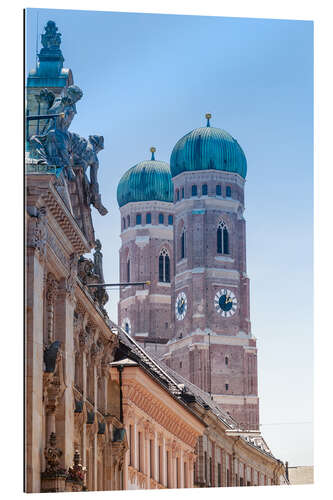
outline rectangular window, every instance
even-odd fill
[[[219,462],[217,465],[217,473],[218,477],[217,479],[218,483],[218,487],[221,487],[222,485],[222,476],[221,465]]]
[[[154,476],[154,472],[153,474],[154,467],[153,452],[154,450],[153,445],[153,441],[151,438],[149,441],[149,449],[150,467],[150,477],[153,478]]]
[[[197,196],[197,185],[192,185],[192,196]]]
[[[230,186],[226,186],[226,197],[231,197],[231,188]]]
[[[216,194],[217,196],[221,196],[222,192],[221,187],[221,185],[216,185]]]
[[[181,259],[185,258],[185,254],[186,250],[185,245],[185,232],[184,230],[181,236]]]
[[[244,486],[244,481],[242,477],[240,477],[240,486]]]
[[[159,215],[159,224],[164,224],[164,216],[161,212]]]
[[[142,214],[136,214],[136,225],[141,225],[141,219],[142,221],[141,215]]]
[[[138,469],[141,473],[142,471],[142,458],[141,439],[141,432],[138,432]]]
[[[157,480],[160,484],[162,481],[162,448],[159,444],[158,449],[158,459],[157,470],[158,476]]]
[[[147,213],[146,216],[146,224],[151,224],[151,213]]]
[[[127,263],[127,282],[130,282],[130,260],[128,260]]]
[[[228,468],[226,472],[227,478],[227,487],[230,487],[231,486],[230,475],[230,471]]]
[[[132,437],[132,426],[130,423],[129,428],[129,437],[128,435],[129,443],[129,465],[132,465],[132,456],[133,452]]]
[[[169,215],[168,218],[168,225],[173,225],[173,215]]]
[[[179,488],[180,486],[180,474],[179,461],[179,457],[176,457],[176,488]]]
[[[181,190],[181,197],[183,200],[184,196],[184,187],[182,187]]]
[[[202,195],[204,196],[208,194],[208,188],[207,184],[203,184],[205,185],[202,185]]]
[[[229,384],[227,382],[225,385],[225,389],[227,392],[229,388]]]
[[[169,489],[171,485],[170,482],[170,478],[169,461],[169,451],[166,451],[166,473],[167,477],[166,480],[167,486]]]

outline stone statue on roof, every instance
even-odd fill
[[[58,31],[58,29],[54,21],[48,21],[45,27],[45,32],[41,37],[41,42],[44,48],[47,49],[59,48],[61,44],[61,35]]]
[[[101,215],[106,215],[108,211],[101,202],[101,195],[99,191],[99,185],[97,179],[97,174],[99,166],[99,161],[97,155],[104,147],[104,140],[103,136],[95,135],[90,135],[88,140],[74,133],[70,133],[71,141],[71,150],[73,157],[73,165],[82,166],[84,173],[82,180],[87,204],[91,204],[98,210]],[[87,174],[88,166],[90,169],[90,181],[88,178]]]
[[[70,153],[70,135],[68,129],[76,113],[76,102],[82,98],[83,92],[78,86],[72,85],[65,89],[60,96],[56,97],[48,110],[48,114],[57,116],[50,119],[49,124],[46,130],[43,134],[30,137],[30,145],[33,158],[39,160],[38,162],[58,167],[62,167],[68,180],[73,180],[75,175],[72,169],[72,159]]]

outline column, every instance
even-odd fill
[[[55,339],[61,341],[61,348],[64,354],[63,358],[64,372],[64,381],[66,388],[57,413],[56,430],[58,446],[63,451],[62,460],[62,464],[64,468],[68,468],[72,463],[73,456],[74,452],[73,447],[74,428],[73,393],[72,389],[74,382],[74,368],[75,364],[73,338],[73,323],[74,303],[72,298],[66,289],[66,281],[62,280],[59,287],[57,300],[55,310]]]
[[[184,449],[180,448],[179,457],[179,466],[180,470],[176,472],[179,474],[180,481],[179,482],[179,488],[183,488],[185,487],[184,480],[185,480],[184,475],[184,461],[183,450]]]
[[[154,445],[153,447],[154,451],[154,471],[153,469],[154,478],[157,482],[159,474],[158,468],[159,464],[159,459],[158,455],[159,451],[158,444],[159,446],[158,439],[158,435],[156,429],[154,429],[154,435],[153,439]]]
[[[25,490],[28,492],[40,492],[41,452],[43,448],[42,423],[43,376],[43,284],[44,270],[43,261],[38,259],[37,250],[27,247],[26,274],[26,326],[25,349],[25,393],[26,397],[25,402],[25,465],[26,469],[25,482]]]

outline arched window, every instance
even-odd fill
[[[222,192],[221,185],[219,184],[217,185],[216,186],[216,194],[217,196],[221,196]]]
[[[142,217],[141,218],[141,213],[137,213],[139,214],[136,214],[136,225],[141,225]]]
[[[168,225],[173,225],[173,215],[169,215],[168,218]]]
[[[130,259],[128,259],[127,262],[127,282],[130,282]]]
[[[179,201],[179,189],[176,189],[176,201]]]
[[[146,216],[146,224],[151,224],[151,213],[147,213]]]
[[[165,248],[163,248],[160,253],[159,258],[159,282],[165,282],[169,283],[170,281],[170,260],[168,252]]]
[[[186,255],[186,232],[185,228],[184,228],[181,234],[180,241],[180,259],[184,259]]]
[[[207,184],[203,184],[205,185],[202,185],[202,195],[204,196],[208,194],[208,188]]]
[[[122,219],[123,229],[126,229],[126,219],[124,218]]]
[[[161,212],[159,215],[158,221],[159,219],[159,224],[164,224],[164,216]]]
[[[184,187],[182,187],[181,190],[181,198],[184,199]]]
[[[227,228],[224,222],[220,221],[218,225],[217,234],[217,253],[220,254],[229,254],[229,236]]]
[[[229,360],[228,356],[225,356],[225,365],[228,365],[229,361]]]
[[[231,188],[230,186],[226,186],[226,197],[231,197]]]
[[[197,185],[192,185],[192,196],[197,196]]]
[[[127,226],[130,227],[130,215],[128,215],[127,218]]]

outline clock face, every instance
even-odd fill
[[[184,292],[182,292],[178,294],[176,301],[175,308],[176,316],[178,320],[183,320],[186,314],[187,308],[187,298]]]
[[[222,317],[230,317],[235,314],[238,304],[237,298],[233,292],[227,289],[220,289],[216,294],[214,299],[214,303],[217,313],[221,314]]]

